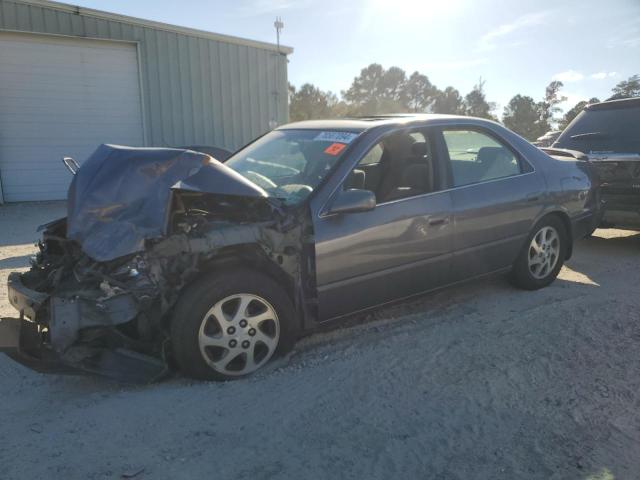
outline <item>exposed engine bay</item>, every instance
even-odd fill
[[[171,311],[182,291],[201,274],[222,265],[258,265],[268,270],[291,291],[302,317],[307,309],[308,271],[312,266],[304,251],[305,235],[309,235],[305,214],[280,208],[276,199],[261,194],[260,188],[206,155],[175,149],[136,149],[102,146],[79,170],[70,187],[68,217],[45,225],[37,254],[28,273],[10,275],[9,282],[10,301],[22,316],[14,328],[19,330],[20,344],[16,351],[7,353],[26,364],[29,356],[41,366],[50,358],[52,364],[106,375],[123,381],[148,382],[164,376],[171,368],[171,347],[168,333]]]

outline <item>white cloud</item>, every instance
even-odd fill
[[[582,73],[572,70],[568,70],[566,71],[557,73],[552,76],[552,80],[557,80],[563,82],[576,82],[581,80],[585,77]]]
[[[617,76],[617,72],[612,71],[612,72],[601,71],[601,72],[594,73],[590,75],[591,78],[601,80],[601,79],[605,79],[609,77]]]
[[[494,29],[484,34],[480,39],[478,47],[481,50],[488,50],[495,49],[497,41],[500,38],[511,34],[519,30],[543,24],[550,17],[550,12],[546,11],[523,15],[518,17],[512,22],[500,25]]]

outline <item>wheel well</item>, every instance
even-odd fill
[[[568,239],[568,245],[565,260],[569,260],[571,258],[573,251],[573,236],[572,225],[569,216],[565,212],[559,211],[554,211],[542,217],[545,218],[552,216],[558,218],[563,224],[567,233]]]
[[[199,273],[190,279],[180,290],[179,296],[190,285],[198,281],[204,276],[212,272],[241,267],[255,270],[270,277],[279,285],[283,287],[297,311],[299,302],[296,299],[296,287],[294,278],[285,271],[277,262],[277,259],[273,261],[259,245],[249,244],[247,245],[238,245],[220,250],[216,256],[200,267]],[[301,316],[303,312],[298,312]],[[167,314],[167,319],[171,316]]]
[[[270,259],[264,251],[257,245],[242,245],[222,250],[219,254],[204,266],[201,270],[203,274],[208,273],[217,269],[222,269],[238,267],[243,267],[256,270],[270,277],[285,289],[291,300],[294,305],[296,304],[294,279],[284,271],[282,267],[277,264],[275,260]]]

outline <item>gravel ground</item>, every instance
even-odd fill
[[[0,357],[0,479],[202,478],[241,479],[291,478],[594,479],[639,479],[640,475],[640,233],[600,229],[594,238],[577,242],[574,256],[551,287],[535,292],[516,291],[502,277],[466,284],[352,320],[347,327],[305,338],[291,355],[249,379],[226,383],[195,383],[179,378],[146,387],[124,387],[97,378],[40,375]],[[36,237],[35,225],[64,215],[63,203],[0,206],[0,283],[4,284],[8,272],[26,267]],[[3,288],[0,295],[0,315],[13,315]]]

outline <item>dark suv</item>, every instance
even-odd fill
[[[610,101],[588,105],[568,126],[553,145],[547,152],[553,155],[569,155],[588,159],[594,166],[600,177],[602,198],[605,203],[605,213],[600,226],[640,230],[640,98],[627,99]]]

